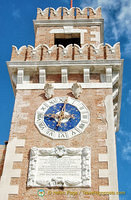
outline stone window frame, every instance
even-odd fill
[[[75,33],[73,34],[78,33],[80,34],[80,44],[83,45],[84,43],[84,33],[88,32],[87,31],[86,29],[74,29],[74,27],[72,26],[63,26],[63,29],[53,29],[49,32],[51,33],[58,34],[64,33],[62,34],[72,34]]]

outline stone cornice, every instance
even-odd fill
[[[99,66],[104,65],[105,67],[107,66],[111,66],[111,65],[115,67],[123,65],[123,61],[125,60],[121,59],[118,59],[120,60],[83,60],[79,61],[79,60],[74,61],[70,60],[72,61],[67,60],[69,61],[62,60],[64,61],[7,61],[7,64],[8,68],[20,68],[18,67],[26,68],[31,67],[35,68],[42,67],[49,67],[47,66],[53,67],[53,66],[55,67],[60,66],[58,67],[65,66],[74,66],[74,65],[79,67],[80,66]]]
[[[67,25],[69,26],[70,25],[77,26],[81,26],[85,25],[83,26],[92,25],[100,25],[102,26],[104,22],[104,19],[72,19],[74,20],[68,19],[70,20],[54,20],[56,21],[52,20],[33,20],[34,26],[35,29],[38,26],[44,26],[48,27],[47,26],[49,27],[60,26],[58,27]]]

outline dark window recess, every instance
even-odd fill
[[[80,46],[80,35],[78,34],[59,34],[57,35],[56,33],[55,38],[55,45],[59,46],[58,45],[60,44],[64,46],[65,47],[70,44],[74,44],[72,45],[76,44]]]

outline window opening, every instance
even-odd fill
[[[65,47],[70,44],[74,44],[72,45],[76,44],[80,46],[80,34],[79,33],[75,33],[73,34],[55,34],[55,45],[59,46],[58,45],[60,44],[64,46]]]

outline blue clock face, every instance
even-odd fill
[[[84,103],[71,97],[55,97],[51,99],[42,103],[38,109],[36,110],[35,119],[35,124],[38,129],[42,135],[46,136],[52,139],[68,139],[80,134],[83,133],[86,128],[89,124],[90,120],[90,113],[88,109]]]
[[[46,124],[50,129],[60,132],[58,131],[63,131],[65,132],[70,130],[77,126],[81,119],[81,114],[79,110],[74,106],[68,103],[65,105],[64,112],[64,117],[60,120],[60,116],[62,112],[63,106],[64,108],[64,103],[57,103],[52,106],[51,105],[45,113],[44,118],[45,125]],[[60,125],[59,122],[59,120],[60,121]]]

